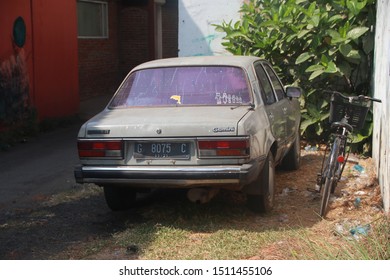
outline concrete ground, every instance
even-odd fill
[[[78,131],[82,123],[102,110],[107,104],[112,96],[98,96],[81,102],[80,107],[80,116],[81,122],[61,127],[48,132],[40,133],[38,136],[27,139],[24,143],[17,144],[6,151],[0,151],[0,210],[9,207],[18,207],[35,199],[74,187],[76,185],[73,173],[74,166],[78,164],[78,159],[76,141]]]

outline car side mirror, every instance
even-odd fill
[[[287,87],[286,88],[286,95],[291,98],[298,98],[300,97],[302,93],[302,89],[299,87],[289,86]]]

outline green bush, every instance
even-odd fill
[[[235,23],[225,21],[215,27],[217,31],[226,33],[223,44],[228,51],[236,55],[252,55],[267,59],[274,65],[285,84],[293,84],[301,86],[305,92],[302,101],[302,114],[301,133],[309,139],[322,139],[327,138],[329,109],[328,98],[323,94],[323,89],[330,89],[337,90],[350,95],[370,95],[370,87],[374,42],[374,33],[372,29],[375,22],[375,0],[319,0],[315,1],[303,0],[250,0],[241,7],[241,19]],[[355,142],[367,140],[371,133],[371,124],[368,120],[366,127],[360,135],[356,135]]]

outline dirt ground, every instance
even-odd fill
[[[307,147],[307,150],[302,149],[302,165],[300,170],[292,172],[279,171],[276,178],[276,183],[278,187],[277,204],[276,211],[279,217],[279,221],[288,226],[293,226],[301,225],[310,229],[312,233],[322,237],[330,243],[345,242],[340,236],[358,239],[360,234],[367,235],[369,228],[375,221],[386,216],[383,212],[383,203],[374,168],[374,161],[370,158],[361,158],[355,155],[351,155],[335,192],[330,198],[329,209],[325,220],[319,217],[319,211],[321,196],[308,190],[308,188],[314,188],[316,183],[316,175],[320,169],[323,157],[323,151]],[[286,259],[286,249],[291,250],[293,240],[282,242],[277,242],[266,248],[263,248],[255,258],[264,259]],[[356,228],[364,230],[366,228],[366,232],[351,233]]]
[[[130,212],[116,213],[110,211],[107,207],[100,189],[89,185],[75,185],[74,190],[52,196],[34,196],[30,202],[22,207],[14,207],[0,208],[0,259],[78,259],[82,254],[77,250],[85,250],[85,244],[92,243],[98,240],[109,240],[112,235],[124,229],[126,224],[141,222],[145,219],[143,212],[151,211],[155,204]],[[351,228],[370,224],[383,215],[382,203],[379,186],[377,182],[372,159],[368,158],[362,158],[352,155],[344,171],[343,177],[334,196],[331,197],[330,210],[327,215],[326,219],[321,219],[318,214],[320,203],[320,195],[306,190],[315,186],[316,175],[321,165],[322,157],[322,151],[307,149],[302,149],[302,164],[300,170],[292,172],[277,170],[276,179],[277,192],[275,208],[271,214],[264,217],[259,217],[255,215],[248,215],[248,223],[254,219],[262,219],[261,223],[285,227],[306,227],[332,241],[336,232],[349,236]],[[252,259],[286,259],[286,241],[280,241],[260,250]],[[92,248],[88,255],[88,259],[119,259],[129,257],[115,249],[109,247],[110,241],[100,245],[107,248],[94,252]],[[168,206],[174,201],[164,201]]]

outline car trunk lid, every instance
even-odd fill
[[[237,126],[239,122],[249,111],[247,106],[234,107],[226,106],[200,106],[195,107],[167,107],[118,109],[112,110],[107,109],[89,121],[86,126],[86,136],[89,138],[103,137],[111,138],[115,137],[126,138],[151,138],[183,137],[222,136],[233,136],[237,135]]]

